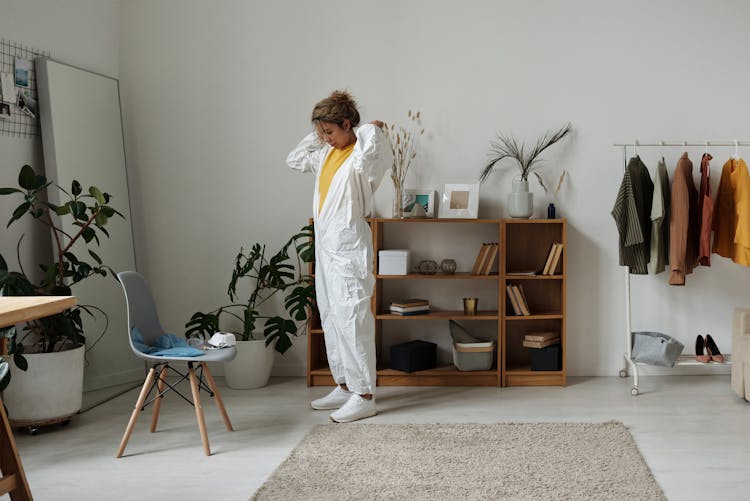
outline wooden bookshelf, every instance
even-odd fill
[[[555,275],[529,275],[520,273],[543,268],[551,242],[561,241],[565,245],[565,220],[449,219],[388,219],[374,218],[368,220],[373,234],[374,270],[378,270],[377,261],[378,251],[384,248],[384,236],[390,227],[408,225],[431,225],[429,231],[445,231],[441,223],[467,225],[490,225],[499,245],[497,273],[477,275],[464,271],[453,274],[438,273],[431,275],[412,273],[405,275],[375,275],[376,281],[372,302],[376,325],[376,339],[387,350],[389,327],[397,322],[423,322],[455,320],[494,322],[497,333],[495,364],[491,370],[462,372],[450,365],[409,373],[381,367],[377,369],[377,385],[382,386],[504,386],[565,385],[564,333],[565,319],[565,247]],[[464,315],[463,311],[433,310],[427,314],[402,316],[389,313],[383,291],[385,283],[401,283],[402,281],[429,284],[428,288],[458,286],[460,281],[496,284],[497,306],[483,302],[491,310],[482,310],[471,316]],[[544,328],[561,330],[563,351],[562,371],[546,372],[530,371],[528,355],[521,345],[523,333]],[[334,384],[326,359],[324,337],[319,319],[312,315],[308,325],[308,362],[307,381],[310,386],[330,386]],[[509,283],[523,283],[532,315],[526,316],[514,316],[507,301],[505,287]],[[482,239],[477,235],[476,249],[482,246]]]
[[[525,316],[515,315],[512,306],[505,295],[501,318],[502,353],[502,386],[513,386],[566,385],[566,258],[567,254],[566,221],[562,219],[514,220],[502,221],[501,240],[504,250],[501,261],[501,279],[503,291],[508,284],[522,284],[531,315]],[[561,371],[531,371],[529,349],[522,346],[523,335],[541,331],[559,331],[561,340]],[[552,244],[557,242],[562,243],[563,247],[557,266],[552,275],[521,275],[513,272],[543,269]]]

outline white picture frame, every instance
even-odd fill
[[[439,218],[444,219],[450,218],[465,219],[474,219],[478,218],[479,193],[479,183],[470,183],[468,184],[445,184],[441,199]]]
[[[415,188],[413,189],[404,189],[402,193],[402,208],[404,217],[416,217],[435,218],[436,190],[429,188]],[[414,207],[416,203],[421,204],[424,209],[424,214],[415,213]]]

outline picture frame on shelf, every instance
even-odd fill
[[[467,184],[445,184],[442,196],[439,214],[439,218],[478,219],[479,191],[479,183],[469,183]]]
[[[411,218],[435,218],[435,208],[436,190],[430,189],[417,188],[415,189],[404,189],[402,196],[402,206],[404,217]],[[424,211],[421,211],[416,205],[421,205]]]

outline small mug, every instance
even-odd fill
[[[463,299],[464,315],[476,315],[477,313],[478,299],[480,298],[474,297],[465,297]]]

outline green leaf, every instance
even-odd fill
[[[95,198],[99,204],[106,204],[105,199],[102,193],[97,187],[93,186],[89,187],[89,194]]]
[[[13,358],[15,364],[19,369],[23,371],[27,371],[28,367],[28,363],[26,359],[23,355],[19,353],[14,353]]]
[[[79,262],[79,260],[74,254],[70,252],[68,252],[64,253],[64,255],[68,260],[74,264],[78,264]]]
[[[22,191],[18,189],[14,188],[4,187],[6,188],[0,188],[0,195],[6,195],[14,193],[22,193]]]
[[[90,255],[94,258],[96,262],[100,265],[102,264],[102,261],[100,257],[93,251],[89,249],[88,251]]]
[[[289,335],[296,335],[297,327],[293,321],[276,316],[267,320],[265,327],[264,334],[266,338],[266,346],[270,345],[276,338],[276,344],[275,349],[280,353],[285,353],[292,345]]]
[[[77,180],[73,180],[71,187],[72,194],[76,197],[81,194],[82,190],[82,188],[80,184]]]
[[[7,264],[2,255],[0,255],[0,271],[3,272],[7,272],[8,270]]]
[[[84,229],[81,234],[87,244],[88,243],[95,237],[95,232],[93,228],[87,227],[89,228]]]
[[[67,214],[71,212],[70,209],[69,203],[65,203],[67,204],[58,207],[55,211],[58,216],[62,216]]]
[[[21,187],[27,190],[30,190],[34,188],[36,178],[36,174],[32,168],[28,165],[24,165],[19,173],[18,182]]]
[[[107,217],[102,211],[98,212],[95,218],[95,223],[99,226],[103,226],[107,224],[108,218]]]
[[[25,202],[17,207],[14,211],[11,218],[6,227],[9,227],[13,222],[21,217],[28,211],[31,206],[30,202]]]
[[[185,334],[188,338],[199,335],[203,335],[204,337],[212,335],[219,330],[219,315],[222,309],[220,309],[218,314],[198,312],[194,313],[189,321],[184,325],[187,329]]]
[[[303,321],[307,319],[308,313],[313,304],[314,292],[314,284],[310,284],[306,286],[296,286],[286,298],[284,304],[286,309],[287,309],[296,321]]]
[[[102,208],[102,212],[109,218],[111,218],[114,214],[115,216],[116,211],[112,208],[108,206],[103,206]]]

